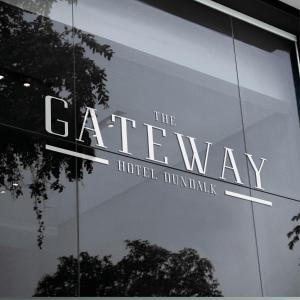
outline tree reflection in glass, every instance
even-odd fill
[[[29,190],[38,224],[37,246],[43,248],[45,226],[43,215],[49,190],[63,192],[65,187],[61,182],[62,173],[69,182],[82,179],[85,169],[89,174],[94,169],[91,162],[78,159],[75,165],[74,158],[53,153],[45,149],[46,139],[44,109],[44,100],[47,95],[65,99],[68,103],[69,110],[63,114],[70,125],[69,132],[74,134],[69,141],[74,141],[76,130],[82,122],[84,117],[83,113],[86,106],[93,107],[98,103],[104,108],[108,106],[109,94],[106,88],[107,75],[105,69],[98,66],[84,54],[88,50],[109,60],[113,57],[113,51],[109,45],[98,43],[94,36],[53,21],[45,17],[36,15],[6,4],[0,4],[0,40],[4,46],[0,50],[0,92],[1,96],[0,125],[1,140],[0,149],[0,189],[11,194],[15,198],[19,198],[23,195],[25,188]],[[129,253],[117,263],[113,263],[110,256],[99,257],[83,252],[79,255],[79,260],[72,256],[61,257],[55,274],[45,276],[39,283],[34,296],[76,296],[78,282],[83,296],[221,296],[218,283],[214,276],[214,270],[210,261],[199,256],[196,250],[186,248],[176,253],[142,240],[126,241]],[[25,5],[32,5],[34,10],[45,15],[49,14],[53,1],[32,0]],[[62,129],[57,122],[53,122],[53,130],[58,132]],[[24,176],[30,173],[31,183],[24,183]],[[54,107],[56,114],[55,118],[60,118],[59,107]],[[85,149],[88,154],[93,155],[93,148]],[[87,133],[84,141],[90,140]],[[80,283],[78,279],[78,270],[80,270]]]
[[[1,43],[6,46],[0,48],[0,69],[1,73],[0,88],[1,101],[0,120],[2,124],[8,125],[38,133],[45,134],[44,98],[48,95],[65,99],[69,105],[69,111],[64,113],[64,118],[73,121],[69,131],[75,134],[75,123],[81,124],[84,116],[81,110],[87,106],[92,107],[99,103],[104,107],[108,106],[109,94],[106,88],[107,75],[104,68],[95,65],[93,61],[84,55],[86,49],[102,56],[109,61],[113,57],[113,52],[110,46],[97,43],[94,36],[45,18],[2,3],[0,7],[0,37]],[[64,187],[60,182],[61,173],[63,169],[69,181],[83,178],[83,167],[89,172],[93,171],[91,162],[78,163],[77,171],[71,163],[69,158],[46,153],[42,139],[32,138],[25,140],[20,136],[12,141],[5,133],[2,137],[0,149],[0,186],[17,198],[22,195],[24,170],[30,170],[32,177],[32,182],[29,187],[33,201],[33,206],[38,222],[38,246],[42,249],[45,226],[43,219],[43,208],[48,197],[46,191],[50,189],[62,192]],[[39,6],[44,13],[50,10],[52,1],[30,1],[35,5]],[[77,96],[75,101],[74,77],[76,80]],[[53,125],[53,130],[62,130],[56,122],[57,126]],[[60,114],[59,109],[55,118]],[[76,68],[76,77],[74,72]]]
[[[89,255],[87,252],[82,252],[79,259],[80,269],[80,296],[128,296],[126,297],[138,296],[222,296],[221,291],[218,289],[219,283],[214,277],[214,268],[210,261],[206,258],[201,258],[195,249],[185,248],[176,253],[163,248],[144,240],[134,240],[132,241],[126,240],[126,248],[130,251],[120,261],[114,264],[109,256],[102,257]],[[71,256],[67,257],[60,257],[56,272],[52,275],[45,275],[43,279],[39,282],[34,296],[74,296],[72,292],[77,283],[77,271],[78,263],[77,258]]]
[[[289,241],[288,245],[290,250],[294,249],[295,244],[299,241],[300,230],[300,226],[298,223],[292,230],[288,232],[287,236],[290,241]],[[296,222],[300,220],[300,213],[292,217],[291,221],[296,221]]]

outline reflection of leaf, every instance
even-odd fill
[[[221,291],[218,290],[219,283],[214,278],[214,270],[212,264],[208,259],[200,257],[195,249],[185,248],[176,253],[150,243],[144,240],[126,240],[126,246],[128,253],[118,262],[113,264],[110,256],[105,256],[101,258],[98,256],[91,256],[86,252],[80,253],[79,261],[73,256],[59,258],[59,263],[57,267],[57,271],[52,275],[45,275],[38,285],[34,296],[75,296],[78,284],[80,282],[80,296],[221,296]],[[80,269],[79,282],[77,274]]]
[[[295,216],[290,220],[294,221],[298,221],[300,218],[300,212],[299,214]]]
[[[69,120],[73,120],[76,106],[76,116],[77,128],[83,119],[83,110],[86,106],[93,107],[97,104],[107,107],[109,99],[109,94],[106,88],[107,75],[105,69],[95,65],[93,60],[85,56],[86,47],[95,53],[102,56],[108,60],[112,59],[113,51],[109,45],[102,45],[97,42],[93,35],[84,33],[80,30],[71,28],[54,22],[47,18],[28,13],[10,5],[0,4],[0,37],[2,44],[6,46],[0,48],[0,65],[5,73],[5,78],[0,83],[1,105],[0,116],[1,120],[7,120],[12,125],[35,132],[44,133],[44,99],[46,95],[65,98],[68,102],[69,109],[64,116]],[[38,245],[42,249],[45,226],[43,219],[45,203],[48,198],[47,191],[51,189],[63,193],[64,187],[60,182],[62,172],[70,182],[82,179],[84,167],[90,174],[92,170],[92,162],[79,162],[75,165],[74,160],[45,150],[44,145],[46,140],[30,135],[18,134],[14,132],[8,134],[6,129],[1,137],[0,154],[0,187],[12,193],[13,197],[20,197],[23,193],[23,173],[29,170],[33,181],[27,186],[33,200],[33,208],[39,225],[38,232]],[[42,11],[50,10],[52,1],[31,0],[26,1],[26,5],[36,5],[36,10],[40,4]],[[24,88],[23,81],[28,81],[32,84],[29,89]],[[75,125],[70,122],[70,132],[75,132]],[[74,77],[76,81],[76,105],[74,101],[75,97],[74,88]],[[76,76],[74,76],[74,62],[76,70]],[[13,186],[17,182],[19,186]],[[61,129],[53,127],[57,130]]]
[[[297,225],[289,232],[287,234],[288,239],[292,239],[291,240],[288,244],[289,248],[290,249],[292,250],[297,242],[299,241],[300,229],[300,225]],[[300,219],[300,213],[292,217],[291,221],[299,221]]]
[[[292,250],[294,247],[296,242],[297,243],[299,241],[300,227],[300,225],[296,225],[298,226],[294,227],[292,231],[288,232],[287,236],[289,239],[293,239],[288,243],[289,248]],[[292,221],[298,220],[299,218],[294,219],[295,217],[294,218],[293,216]]]

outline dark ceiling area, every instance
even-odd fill
[[[276,0],[253,0],[249,1],[233,0],[213,0],[216,2],[245,14],[262,21],[286,31],[287,31],[296,35],[299,35],[300,27],[300,11],[295,8],[288,5],[280,1]]]
[[[284,3],[277,0],[243,0],[245,1],[237,0],[213,0],[216,2],[252,17],[298,36],[300,31],[300,11]],[[185,14],[184,9],[198,6],[197,5],[196,1],[192,0],[140,0],[140,1],[177,15]]]

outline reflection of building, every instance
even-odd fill
[[[3,47],[0,51],[0,90],[1,94],[0,127],[0,230],[1,296],[28,296],[33,294],[39,280],[46,274],[52,274],[56,271],[57,257],[75,255],[85,250],[92,255],[111,255],[115,263],[125,255],[124,240],[144,239],[176,253],[185,247],[194,249],[213,264],[220,289],[225,296],[299,296],[300,272],[298,262],[297,243],[293,251],[289,250],[287,234],[298,224],[290,219],[300,212],[300,177],[298,97],[299,91],[299,72],[297,61],[298,10],[279,2],[251,1],[251,8],[241,1],[216,0],[211,8],[206,1],[185,1],[181,4],[170,1],[135,0],[117,1],[57,1],[46,0],[42,8],[36,0],[29,1],[20,8],[16,0],[1,1],[0,36]],[[207,149],[204,142],[213,142],[204,176],[198,174],[195,160],[192,173],[188,171],[174,132],[196,138],[200,160],[203,164]],[[84,118],[86,107],[97,108],[99,127],[106,148],[97,147],[92,131],[85,129],[82,142],[77,140]],[[163,179],[164,172],[175,174],[180,178],[194,178],[215,186],[216,195],[189,188],[188,183],[166,184]],[[44,99],[48,95],[66,100],[68,109],[53,100],[51,126],[56,135],[46,132]],[[224,146],[233,150],[234,158],[243,184],[236,184],[236,174],[229,157],[225,180],[220,179],[224,162]],[[120,138],[120,118],[111,119],[112,114],[137,121],[128,125],[127,151],[119,152],[125,140]],[[244,152],[250,153],[258,167],[262,157],[267,159],[261,171],[262,190],[253,188],[257,183],[257,177]],[[149,153],[149,138],[144,123],[160,128],[153,131],[155,161]],[[174,125],[155,121],[154,110],[176,117]],[[137,170],[122,172],[118,171],[118,160],[132,164]],[[92,161],[88,157],[99,157],[109,161],[108,166]],[[45,144],[70,152],[59,153],[47,150]],[[192,149],[185,138],[188,159],[192,161]],[[68,137],[59,136],[64,130],[64,122],[68,122]],[[244,195],[244,199],[230,196],[226,191]],[[255,199],[267,200],[272,206],[256,203]],[[71,157],[75,153],[85,153],[85,159]],[[150,178],[144,174],[145,170],[154,170]],[[90,119],[86,121],[89,128],[94,126]],[[163,162],[166,155],[168,164]]]

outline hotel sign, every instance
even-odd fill
[[[169,159],[167,153],[158,159],[157,150],[164,145],[158,142],[158,137],[162,140],[168,135],[173,135],[176,141],[181,154],[185,170],[189,172],[195,172],[200,175],[206,175],[210,155],[213,144],[208,141],[202,142],[205,147],[205,156],[200,158],[198,150],[197,143],[202,143],[197,141],[196,137],[186,136],[176,130],[176,117],[157,111],[153,112],[153,121],[156,126],[147,123],[137,124],[136,120],[115,114],[111,114],[111,122],[114,124],[118,123],[120,127],[120,147],[119,152],[135,159],[133,146],[128,144],[128,128],[134,129],[142,125],[145,129],[145,141],[148,150],[144,157],[146,161],[158,163],[162,165],[169,166]],[[84,118],[76,141],[80,142],[84,142],[83,135],[85,131],[91,132],[96,144],[99,149],[107,149],[101,131],[98,121],[96,108],[86,107]],[[215,195],[217,194],[215,185],[190,177],[181,176],[174,173],[164,172],[161,179],[166,183],[172,183],[180,186]],[[68,109],[68,104],[66,100],[50,96],[45,96],[45,129],[49,134],[59,136],[65,138],[69,136],[69,122],[57,118],[56,122],[61,123],[63,128],[63,132],[54,132],[52,128],[52,104],[54,101],[61,104],[66,109]],[[234,177],[234,183],[244,186],[234,154],[234,149],[228,146],[223,148],[223,159],[219,170],[220,174],[219,179],[226,181],[228,172],[232,173]],[[117,167],[117,171],[133,174],[154,180],[160,180],[155,174],[155,170],[139,164],[134,164],[124,160],[118,160]],[[265,164],[268,159],[261,157],[254,157],[249,153],[243,153],[246,159],[255,176],[255,184],[251,187],[260,190],[264,190],[262,177]],[[85,159],[91,160],[106,165],[110,165],[110,161],[107,159],[64,149],[50,145],[46,145],[46,149]],[[229,196],[251,201],[267,205],[272,207],[272,202],[226,190],[223,192]],[[169,132],[164,128],[159,127],[159,123],[167,124],[173,131]],[[192,151],[192,156],[189,158],[187,149],[189,147]],[[89,121],[93,127],[86,126]]]

